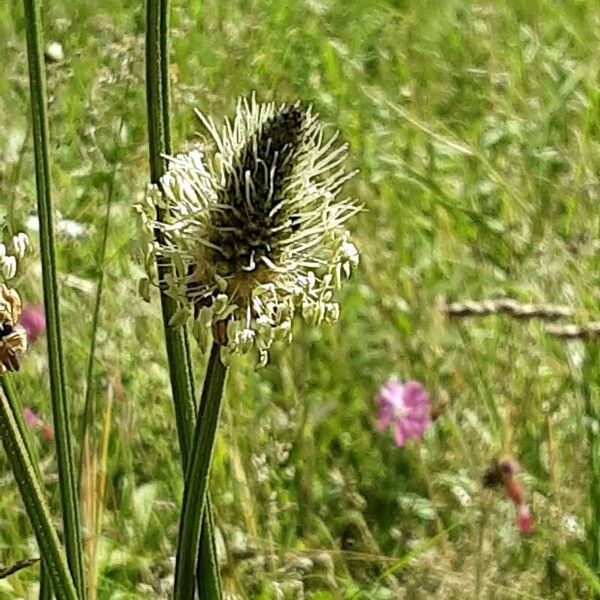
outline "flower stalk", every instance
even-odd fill
[[[193,570],[200,540],[211,540],[202,536],[199,525],[203,512],[226,367],[233,355],[256,352],[260,364],[266,364],[270,348],[277,339],[290,342],[293,315],[298,311],[311,324],[336,321],[340,308],[333,295],[358,262],[358,251],[350,241],[345,222],[360,210],[359,204],[338,196],[344,183],[355,173],[345,171],[346,145],[335,148],[336,134],[327,140],[319,116],[299,102],[292,104],[258,103],[254,95],[250,100],[239,99],[235,116],[219,129],[210,117],[197,113],[213,143],[167,159],[167,169],[150,183],[145,201],[136,206],[145,236],[145,263],[147,278],[141,282],[140,292],[147,296],[152,281],[169,302],[179,307],[164,324],[169,335],[185,331],[186,323],[192,322],[194,336],[204,352],[212,344],[186,479],[175,575],[175,599],[192,600],[194,593]],[[149,40],[148,50],[161,46]],[[160,86],[155,86],[154,96],[161,94]],[[154,274],[154,264],[158,264],[158,280]],[[156,133],[164,136],[164,128],[157,128]]]
[[[140,282],[140,292],[148,299],[151,282],[160,290],[168,354],[174,381],[173,390],[176,397],[176,379],[190,373],[185,326],[189,323],[202,351],[211,349],[193,441],[189,444],[189,417],[177,417],[181,445],[191,448],[187,467],[176,563],[174,599],[193,600],[195,592],[194,570],[199,547],[215,555],[211,535],[203,535],[200,527],[212,527],[206,496],[227,364],[233,355],[255,352],[261,365],[267,363],[270,348],[276,340],[291,341],[292,320],[296,311],[312,324],[336,321],[340,314],[334,293],[358,262],[358,251],[350,241],[345,222],[361,209],[354,201],[339,197],[343,184],[355,174],[344,169],[348,145],[335,146],[337,134],[327,139],[321,121],[309,105],[260,103],[254,97],[238,101],[235,117],[219,128],[209,116],[196,112],[211,140],[187,153],[171,156],[167,139],[166,114],[166,46],[160,35],[166,35],[164,5],[149,0],[147,18],[147,82],[150,146],[151,179],[145,201],[136,206],[145,238],[144,265],[148,276]],[[201,598],[220,598],[219,591],[208,582],[218,570],[214,567],[197,577]],[[179,360],[170,355],[173,349],[180,352]],[[208,563],[200,557],[199,570]]]
[[[171,152],[169,109],[169,0],[148,0],[146,16],[146,82],[148,122],[150,181],[156,185],[165,172],[164,155]],[[180,449],[183,475],[187,473],[188,459],[191,450],[196,412],[193,371],[191,364],[189,344],[186,328],[172,328],[171,322],[179,307],[177,301],[167,294],[164,286],[159,287],[164,329],[164,333]],[[210,503],[208,498],[202,527],[203,531],[197,566],[198,588],[200,598],[210,600],[221,597],[219,576],[216,561]],[[159,281],[165,281],[172,272],[172,265],[167,261],[157,261],[156,265]],[[155,207],[156,222],[163,222],[167,215],[168,207]],[[155,228],[152,234],[159,245],[164,241],[160,228]],[[192,594],[195,583],[191,583]]]
[[[17,484],[47,569],[47,573],[52,582],[53,590],[58,600],[82,600],[78,595],[56,532],[52,524],[52,519],[30,454],[21,432],[24,424],[19,425],[15,415],[16,404],[11,395],[11,388],[7,386],[3,375],[2,380],[3,391],[0,395],[0,435]]]
[[[10,375],[4,374],[0,379],[0,384],[3,392],[9,405],[28,457],[36,474],[40,487],[42,487],[42,481],[37,458],[32,446],[30,436],[26,426],[21,406],[16,396]],[[52,583],[49,576],[48,565],[43,560],[40,567],[40,585],[39,600],[49,600],[52,596]]]
[[[55,431],[60,494],[66,554],[74,585],[80,599],[84,597],[82,552],[79,513],[73,457],[72,442],[64,372],[56,265],[49,153],[49,142],[46,94],[40,0],[23,0],[26,28],[27,50],[29,70],[31,110],[32,115],[38,215],[40,223],[40,244],[44,298],[47,328],[48,358],[53,416]],[[42,539],[54,541],[47,532],[51,524],[42,522],[50,515],[32,500],[28,500],[27,506],[35,511],[29,516],[35,519],[36,528],[43,527],[46,532]],[[17,453],[17,448],[13,445],[12,451]]]
[[[146,54],[146,70],[148,125],[149,157],[151,181],[158,182],[165,169],[163,155],[169,151],[168,128],[165,124],[165,113],[163,109],[164,93],[162,78],[162,35],[161,16],[164,12],[162,0],[147,0]],[[178,309],[177,302],[165,294],[161,288],[160,296],[164,326],[164,332],[179,440],[183,464],[187,462],[195,417],[195,404],[192,379],[189,364],[189,347],[185,329],[170,327],[169,322]],[[163,281],[172,270],[171,265],[163,261],[157,265],[159,281]],[[159,208],[156,212],[156,221],[162,221],[165,217],[165,209]],[[162,242],[160,231],[156,230],[157,244]]]
[[[191,452],[187,469],[178,541],[175,573],[174,600],[194,600],[195,570],[201,534],[200,522],[206,523],[205,510],[211,463],[221,406],[224,385],[227,369],[220,357],[220,346],[213,342],[208,362]],[[200,592],[204,598],[221,598],[218,591]],[[200,580],[198,589],[202,589]]]

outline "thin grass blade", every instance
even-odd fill
[[[80,487],[83,468],[84,447],[89,425],[91,423],[94,410],[92,385],[96,352],[96,347],[100,310],[104,284],[105,264],[112,207],[117,169],[117,165],[114,165],[108,184],[106,209],[100,249],[100,257],[98,265],[99,274],[96,289],[92,321],[92,328],[86,373],[86,387],[84,407],[80,425],[78,442],[80,447],[78,466],[78,487]],[[124,126],[122,121],[119,130]]]

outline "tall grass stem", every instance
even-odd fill
[[[25,19],[29,72],[38,213],[40,225],[40,247],[45,310],[46,314],[49,370],[53,417],[54,422],[60,493],[66,555],[75,586],[80,598],[84,598],[82,551],[78,501],[73,460],[72,442],[64,372],[54,236],[54,212],[51,194],[51,179],[49,157],[49,141],[43,47],[40,0],[23,0]]]
[[[80,487],[82,475],[85,450],[85,440],[88,433],[88,428],[93,419],[94,409],[93,380],[97,337],[105,271],[105,265],[112,205],[113,201],[117,168],[115,163],[108,184],[106,210],[103,227],[99,262],[98,266],[99,272],[92,319],[92,327],[86,375],[86,386],[84,407],[79,430],[78,441],[80,446],[78,466],[78,487]],[[124,123],[123,119],[119,128],[119,132],[122,130]]]

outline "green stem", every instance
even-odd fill
[[[4,374],[0,379],[0,384],[11,410],[28,456],[39,482],[41,488],[43,486],[37,456],[33,449],[30,433],[24,423],[22,412],[22,407],[18,401],[10,375]],[[39,600],[46,600],[51,599],[51,583],[49,577],[47,566],[43,560],[40,567],[40,583]]]
[[[10,374],[5,374],[0,377],[0,385],[13,414],[14,419],[20,434],[23,440],[23,444],[27,452],[27,454],[33,466],[39,481],[41,485],[41,478],[36,454],[34,451],[30,436],[24,421],[20,404],[17,399],[12,380]]]
[[[221,600],[222,596],[221,582],[218,565],[215,536],[214,535],[214,518],[212,504],[209,492],[207,490],[205,509],[203,515],[203,522],[200,541],[199,553],[196,570],[197,587],[200,600]]]
[[[63,360],[54,238],[53,215],[49,158],[49,142],[41,15],[40,0],[23,0],[26,27],[27,49],[29,69],[31,107],[33,130],[37,199],[40,228],[40,243],[45,310],[46,314],[49,370],[53,416],[55,430],[58,470],[65,545],[69,567],[80,598],[84,598],[82,547],[78,506],[73,464],[72,440],[67,402]]]
[[[207,367],[191,453],[187,470],[179,533],[175,572],[174,600],[194,600],[194,576],[201,533],[201,524],[205,506],[210,472],[210,468],[221,405],[224,383],[227,369],[220,360],[220,346],[213,342]]]
[[[39,591],[38,600],[50,600],[53,598],[52,587],[52,581],[45,561],[42,561],[40,569],[40,586]]]
[[[160,294],[164,332],[180,447],[184,469],[189,452],[196,410],[193,389],[193,381],[189,358],[189,348],[185,328],[173,328],[168,324],[178,308],[176,301],[169,297],[161,285]],[[168,130],[164,125],[164,118],[161,81],[159,4],[157,0],[147,0],[146,71],[150,174],[152,183],[159,183],[160,177],[164,174],[165,166],[162,156],[165,152],[168,144],[165,136]],[[158,277],[160,282],[164,281],[165,277],[173,268],[162,259],[157,262]],[[162,221],[166,218],[164,209],[157,209],[157,220]],[[160,232],[156,230],[156,238],[159,243],[164,242]]]
[[[169,63],[170,47],[169,27],[170,7],[170,0],[159,0],[159,60],[161,95],[162,124],[164,133],[164,153],[170,156],[171,152],[170,113],[170,67]]]
[[[78,488],[80,487],[82,478],[85,449],[85,438],[94,413],[94,396],[92,388],[98,327],[105,272],[105,264],[109,229],[117,168],[115,163],[108,184],[107,200],[100,252],[100,258],[98,266],[99,272],[92,321],[92,328],[86,375],[86,387],[83,414],[81,418],[78,441],[79,445],[78,474]],[[119,128],[119,133],[123,128],[123,119]]]
[[[31,460],[14,413],[15,403],[9,401],[4,393],[0,393],[0,435],[17,484],[42,555],[47,566],[57,600],[78,600],[78,596],[56,533],[47,504],[34,467]]]
[[[171,153],[169,110],[169,0],[147,0],[146,55],[146,80],[149,144],[149,157],[151,181],[157,184],[166,169],[163,155]],[[178,307],[176,302],[166,294],[161,285],[160,293],[164,331],[183,472],[185,476],[192,441],[196,408],[194,393],[194,381],[188,337],[185,328],[173,329],[169,324]],[[221,597],[220,585],[214,541],[210,504],[208,499],[209,508],[203,522],[202,544],[199,552],[198,571],[199,592],[201,600],[210,600]],[[160,282],[173,268],[163,260],[156,263]],[[166,216],[164,209],[157,209],[157,220],[163,221]],[[162,243],[162,234],[155,231],[157,242]]]

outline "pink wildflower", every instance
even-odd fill
[[[403,447],[408,440],[421,438],[431,424],[430,402],[428,393],[419,382],[411,381],[403,383],[390,379],[379,391],[375,399],[379,408],[377,427],[379,431],[383,431],[389,427],[393,427],[395,443],[399,447]]]
[[[50,441],[54,439],[54,430],[53,426],[43,421],[34,411],[29,408],[25,408],[23,411],[23,419],[27,426],[39,432],[40,435],[45,439]]]
[[[45,316],[43,307],[39,306],[33,306],[29,305],[24,307],[20,319],[20,323],[24,328],[26,330],[28,343],[33,343],[45,332],[46,326]]]
[[[41,419],[40,419],[36,413],[29,408],[25,408],[23,411],[23,417],[26,425],[33,429],[37,429],[42,423]]]

